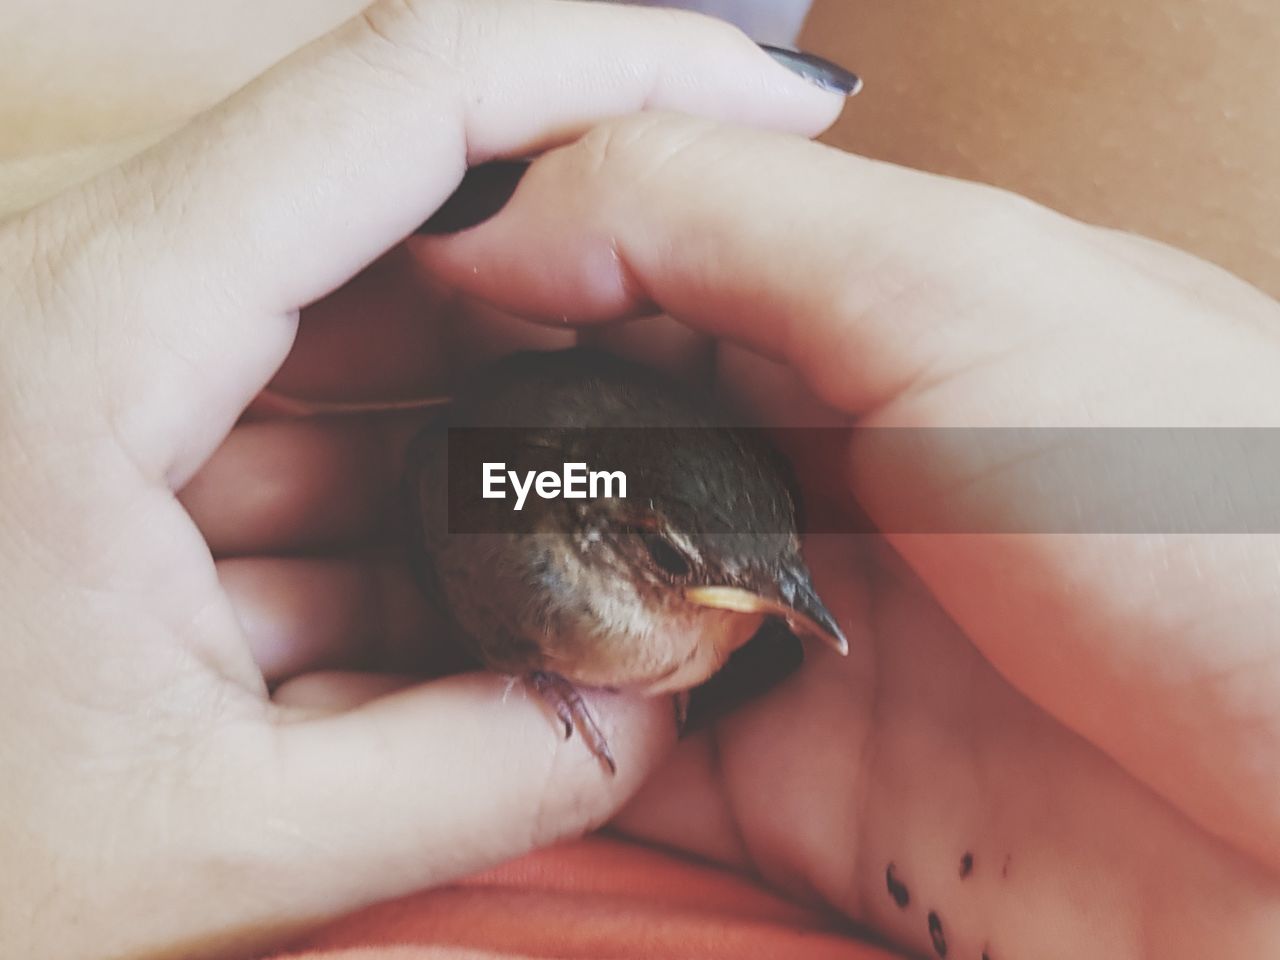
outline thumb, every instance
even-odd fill
[[[44,354],[61,326],[70,356],[52,357],[70,412],[81,420],[87,384],[95,406],[113,409],[111,431],[145,472],[179,485],[209,453],[278,366],[291,345],[297,310],[337,287],[419,225],[457,186],[467,166],[495,157],[534,153],[572,138],[600,120],[652,106],[812,134],[831,123],[843,99],[802,78],[727,25],[697,15],[561,0],[380,0],[349,23],[297,53],[150,151],[36,210],[10,233],[38,248],[23,299],[52,306],[44,324],[34,324],[24,357]]]
[[[282,934],[327,916],[454,879],[603,824],[632,795],[674,743],[674,715],[669,700],[627,697],[593,690],[582,692],[616,759],[618,772],[612,776],[576,735],[567,740],[545,704],[523,684],[485,673],[447,678],[382,696],[342,713],[286,724],[274,731],[273,748],[255,775],[270,786],[264,802],[260,793],[243,819],[262,835],[253,844],[261,852],[251,881],[265,890],[288,889],[291,893],[284,904],[267,897],[238,898],[264,915],[242,917],[239,926],[260,930],[266,925]]]
[[[434,278],[511,311],[555,323],[601,321],[656,308],[703,332],[734,341],[790,364],[829,405],[846,412],[864,415],[922,378],[935,376],[941,358],[962,365],[1005,346],[1005,330],[989,317],[991,302],[1012,301],[1010,313],[1018,317],[1020,292],[1006,279],[1037,264],[1046,243],[1084,227],[1010,194],[858,157],[806,140],[688,117],[653,113],[600,125],[575,144],[545,155],[532,165],[507,206],[488,223],[454,236],[419,236],[409,243]]]

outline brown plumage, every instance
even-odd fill
[[[406,475],[406,495],[422,530],[418,569],[426,590],[455,621],[474,655],[495,671],[527,677],[555,708],[569,733],[578,728],[598,755],[612,767],[612,756],[576,692],[576,685],[631,689],[649,694],[680,693],[707,681],[769,616],[781,617],[795,629],[844,649],[844,637],[815,592],[799,550],[795,502],[783,461],[754,432],[730,425],[713,403],[645,368],[594,351],[576,349],[554,353],[513,355],[478,377],[414,443]],[[622,470],[628,479],[628,497],[578,500],[529,498],[517,514],[509,501],[482,498],[480,462],[497,460],[516,472],[559,470],[568,462],[585,462],[592,469]]]

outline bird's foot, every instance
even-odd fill
[[[576,729],[586,745],[596,758],[606,766],[611,774],[616,774],[617,767],[606,738],[597,724],[584,698],[573,683],[556,673],[537,671],[527,675],[527,682],[543,699],[553,711],[564,728],[564,736],[567,741]]]

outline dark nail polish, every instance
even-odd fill
[[[495,161],[478,165],[468,170],[458,188],[415,232],[420,235],[446,235],[459,232],[481,224],[498,213],[512,197],[522,177],[529,167],[531,161]]]
[[[857,75],[830,61],[812,54],[761,43],[761,48],[778,62],[793,72],[824,90],[839,93],[846,96],[853,96],[861,90],[862,82]]]
[[[527,160],[502,160],[482,164],[468,170],[458,188],[415,232],[419,235],[437,236],[453,234],[479,225],[497,214],[511,198],[524,174],[532,163]],[[781,64],[822,89],[851,96],[860,90],[862,83],[858,76],[831,62],[811,54],[760,43],[761,48]]]

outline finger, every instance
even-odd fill
[[[246,637],[252,656],[270,685],[312,671],[344,668],[402,672],[422,675],[442,673],[466,664],[444,623],[427,604],[401,563],[373,561],[260,558],[245,558],[219,562],[217,571]]]
[[[272,390],[288,396],[331,401],[384,401],[428,396],[447,391],[449,360],[445,339],[451,318],[460,310],[456,294],[437,285],[425,285],[403,246],[397,246],[329,295],[303,309],[294,345],[270,384]]]
[[[520,319],[422,278],[416,261],[399,245],[335,292],[303,310],[296,342],[270,385],[271,391],[292,398],[338,402],[381,402],[447,396],[468,379],[475,368],[507,352],[526,349],[553,349],[574,344],[578,333]]]
[[[843,100],[783,67],[728,25],[695,15],[553,0],[492,0],[488,2],[380,0],[344,27],[302,50],[150,152],[41,209],[34,234],[57,237],[48,247],[54,299],[92,305],[111,327],[91,344],[120,343],[128,348],[95,353],[106,396],[123,399],[114,424],[134,459],[148,472],[182,477],[212,446],[284,357],[293,334],[293,312],[342,283],[421,222],[457,185],[467,165],[500,154],[530,153],[572,138],[597,120],[650,106],[733,119],[811,135],[829,125]]]
[[[401,675],[328,671],[319,671],[299,676],[282,684],[274,693],[272,699],[277,705],[300,710],[328,713],[335,713],[354,709],[371,701],[422,683],[422,678]]]
[[[471,674],[416,687],[368,703],[347,713],[279,728],[270,809],[257,811],[257,820],[300,840],[290,847],[291,907],[299,911],[345,909],[449,880],[601,824],[640,784],[675,740],[672,711],[666,698],[644,700],[584,690],[619,766],[612,777],[576,736],[567,741],[543,703],[522,685],[489,675]]]
[[[826,404],[859,413],[903,392],[944,356],[970,358],[995,345],[1006,331],[979,315],[980,293],[999,285],[1005,300],[1022,296],[1007,281],[1035,260],[1024,246],[1001,247],[1015,229],[1055,238],[1083,227],[1004,193],[858,158],[818,144],[682,117],[647,115],[606,124],[573,145],[536,161],[506,208],[487,224],[455,237],[416,237],[409,242],[429,275],[514,311],[558,323],[606,320],[657,307],[703,332],[737,341],[794,366]]]
[[[665,316],[651,316],[605,327],[582,330],[578,339],[584,344],[635,360],[664,371],[676,378],[703,385],[712,378],[716,359],[715,342],[709,337]]]
[[[803,428],[818,427],[831,428],[848,426],[851,417],[819,402],[795,368],[764,357],[759,353],[731,343],[721,343],[717,350],[716,377],[720,390],[757,423],[783,429],[793,427]]]
[[[179,496],[215,556],[292,552],[371,540],[387,529],[390,509],[396,505],[404,447],[418,422],[390,417],[337,417],[308,420],[280,420],[246,423],[236,428]]]
[[[720,749],[717,733],[702,731],[681,741],[670,756],[610,825],[635,839],[666,846],[740,870],[750,870],[752,865],[720,766]]]
[[[449,395],[470,381],[476,370],[509,353],[524,350],[556,350],[585,341],[598,348],[637,359],[686,379],[705,381],[714,363],[714,341],[665,317],[643,317],[627,323],[589,331],[554,327],[520,318],[476,298],[464,296],[431,281],[417,278],[417,262],[400,246],[337,291],[303,311],[296,343],[269,388],[290,398],[339,402],[380,402]]]
[[[577,332],[553,329],[516,318],[424,280],[403,246],[399,246],[333,293],[303,311],[295,345],[271,383],[272,390],[288,396],[337,401],[382,401],[447,395],[467,379],[473,368],[495,355],[521,349],[546,349],[573,344]]]
[[[574,345],[579,337],[576,330],[557,328],[531,322],[494,307],[488,303],[464,297],[455,301],[453,309],[443,317],[442,343],[449,360],[450,374],[449,381],[450,393],[465,388],[472,380],[474,373],[509,353],[524,350],[548,350],[563,349]]]

